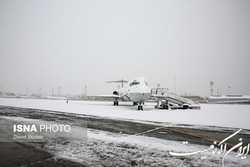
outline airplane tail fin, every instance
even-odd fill
[[[121,83],[122,85],[123,88],[124,83],[128,83],[128,81],[126,80],[121,79],[123,80],[113,81],[108,81],[105,83]]]

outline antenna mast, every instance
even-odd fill
[[[212,97],[213,95],[213,93],[214,89],[213,91],[214,82],[212,81],[210,81],[210,91]]]

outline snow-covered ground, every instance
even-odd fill
[[[113,106],[112,102],[83,101],[70,101],[66,104],[66,100],[54,100],[32,99],[24,99],[4,98],[0,98],[0,105],[7,106],[11,106],[29,108],[58,111],[72,113],[91,115],[114,118],[124,119],[128,119],[144,121],[168,122],[181,124],[204,125],[226,127],[237,128],[250,129],[249,119],[250,117],[250,105],[235,105],[201,104],[201,110],[160,110],[154,109],[154,103],[146,103],[143,111],[138,111],[136,107],[131,105],[131,103],[124,102],[120,102],[120,106]]]
[[[101,131],[100,130],[88,129],[87,136],[87,140],[80,136],[73,135],[69,139],[65,138],[63,142],[55,142],[50,135],[48,139],[46,136],[46,144],[41,147],[54,154],[54,158],[63,158],[78,162],[87,166],[131,166],[135,165],[144,166],[222,166],[222,156],[218,155],[212,155],[212,150],[182,157],[178,156],[171,156],[168,152],[183,153],[189,153],[208,149],[208,147],[194,144],[183,144],[183,142],[172,141],[137,135],[131,135]],[[248,155],[245,160],[235,156],[236,152],[230,152],[225,159],[225,166],[229,167],[238,166],[248,166],[250,162]],[[18,117],[19,118],[5,116],[0,118],[6,124],[12,125],[17,122],[21,124],[27,122],[31,122],[37,124],[51,124],[51,122],[35,119],[29,119]],[[86,128],[77,127],[73,126],[71,130],[79,132],[74,134],[82,133]],[[32,143],[37,147],[39,147],[39,143]]]

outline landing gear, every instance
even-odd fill
[[[116,106],[117,105],[118,106],[119,105],[118,101],[114,101],[114,105]]]
[[[138,109],[139,110],[143,110],[143,106],[140,106],[139,104]]]
[[[138,108],[138,110],[143,110],[143,105],[142,107],[141,103],[139,103]]]

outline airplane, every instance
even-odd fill
[[[117,101],[128,101],[133,102],[133,105],[138,105],[138,110],[143,110],[143,106],[144,102],[148,100],[150,98],[151,94],[151,88],[149,88],[148,84],[142,76],[141,78],[137,78],[129,81],[125,80],[111,81],[106,82],[109,83],[121,83],[122,85],[122,86],[119,91],[115,91],[114,90],[113,95],[104,96],[106,97],[115,99],[114,100],[114,105],[119,105],[119,102]]]
[[[125,80],[111,81],[106,82],[109,83],[121,83],[122,87],[117,91],[113,91],[113,95],[107,95],[97,96],[99,97],[113,99],[114,101],[114,105],[119,105],[119,101],[128,101],[133,102],[133,105],[138,105],[138,110],[143,110],[143,105],[145,101],[150,100],[157,102],[157,104],[154,108],[161,109],[168,109],[171,105],[171,109],[200,109],[200,107],[198,103],[189,99],[187,99],[172,93],[168,91],[167,92],[162,88],[157,88],[155,93],[151,93],[155,91],[149,87],[148,84],[143,77],[133,79],[129,81]]]

